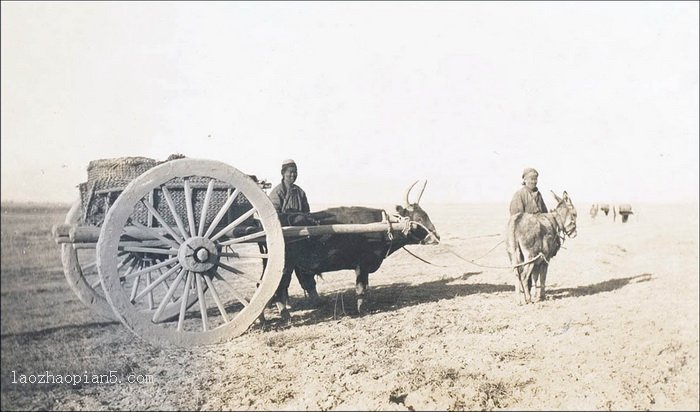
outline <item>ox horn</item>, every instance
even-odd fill
[[[410,205],[409,198],[409,194],[412,189],[418,182],[419,181],[415,181],[406,191],[404,197],[405,207],[409,207]]]
[[[427,179],[426,179],[423,185],[419,195],[418,197],[417,204],[420,203],[422,196],[427,184]]]

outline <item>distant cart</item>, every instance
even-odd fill
[[[56,242],[61,245],[64,271],[69,284],[78,297],[97,313],[120,321],[136,334],[156,344],[170,344],[186,347],[224,342],[244,333],[262,313],[273,296],[280,281],[285,258],[285,240],[336,233],[369,233],[403,231],[410,222],[400,219],[378,223],[282,227],[274,207],[265,192],[266,184],[222,162],[197,159],[177,159],[155,164],[142,164],[132,158],[132,163],[108,161],[103,165],[107,176],[121,181],[111,185],[98,178],[81,185],[81,197],[70,210],[64,224],[55,226],[53,232]],[[128,167],[128,173],[119,172],[119,167]]]

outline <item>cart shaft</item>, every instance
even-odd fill
[[[350,234],[392,232],[404,231],[409,223],[405,220],[393,223],[382,222],[363,224],[338,224],[314,226],[288,226],[282,228],[284,238],[292,237],[318,236],[333,234]],[[95,226],[84,226],[64,224],[54,226],[53,232],[56,243],[97,243],[100,233],[100,228]],[[125,227],[126,235],[139,240],[156,240],[157,236],[148,236],[146,232],[134,227]],[[264,236],[254,236],[255,232],[245,231],[249,239],[242,243],[255,243],[264,240]],[[233,230],[226,233],[230,237],[241,237],[237,228],[237,236],[233,236]],[[163,236],[167,234],[166,230],[158,229],[158,234]]]

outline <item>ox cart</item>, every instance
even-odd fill
[[[56,242],[61,245],[64,272],[70,286],[83,303],[99,314],[122,322],[129,330],[155,344],[170,344],[185,347],[220,343],[241,335],[259,318],[273,297],[281,278],[285,261],[285,243],[299,238],[338,233],[370,233],[403,231],[412,224],[407,219],[392,215],[377,223],[282,227],[275,209],[264,190],[265,184],[223,162],[188,158],[171,160],[156,165],[133,162],[129,171],[136,177],[110,173],[127,180],[114,185],[100,185],[99,179],[81,185],[81,199],[76,202],[67,215],[65,223],[54,227],[53,232]]]

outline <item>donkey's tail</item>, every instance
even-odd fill
[[[516,234],[516,225],[519,220],[520,214],[516,214],[510,218],[506,232],[506,248],[511,264],[516,272],[517,275],[521,272],[520,265],[524,260],[524,256],[520,247]]]

